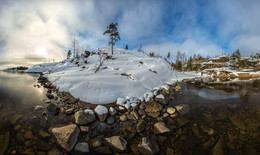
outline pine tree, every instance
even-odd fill
[[[128,50],[128,44],[126,44],[125,49]]]
[[[71,50],[69,50],[67,54],[67,59],[69,59],[70,58],[72,53],[71,54]]]
[[[117,30],[118,23],[111,23],[108,27],[107,25],[107,29],[103,34],[103,35],[108,34],[109,34],[110,38],[109,46],[110,44],[112,47],[111,52],[112,50],[112,55],[113,53],[113,47],[118,40],[120,40],[120,38],[119,34]]]
[[[138,52],[143,52],[142,45],[141,43],[138,49]]]
[[[169,60],[171,56],[170,53],[170,52],[168,52],[167,57]]]

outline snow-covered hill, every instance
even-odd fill
[[[63,62],[59,63],[43,64],[34,66],[26,72],[45,72],[44,74],[49,80],[54,85],[62,92],[68,92],[76,98],[78,98],[83,101],[89,102],[95,104],[104,104],[113,102],[117,100],[120,102],[124,99],[128,99],[128,106],[141,100],[145,100],[147,101],[156,94],[156,90],[164,88],[168,88],[167,84],[176,81],[177,74],[167,62],[161,58],[150,57],[145,53],[119,49],[114,49],[114,55],[112,56],[109,48],[102,48],[95,53],[91,53],[90,56],[83,55],[78,59],[69,59]]]

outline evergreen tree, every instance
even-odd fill
[[[128,44],[126,44],[125,49],[128,50]]]
[[[169,51],[167,55],[168,60],[169,60],[171,56]]]
[[[69,59],[70,58],[72,53],[71,54],[71,50],[69,50],[67,54],[67,59]]]
[[[143,52],[142,45],[141,43],[138,49],[138,52]]]
[[[192,70],[193,68],[192,59],[191,55],[187,63],[187,70]]]
[[[108,34],[109,34],[110,38],[109,46],[110,44],[112,47],[111,52],[112,50],[112,55],[113,53],[113,47],[118,40],[120,40],[120,38],[119,34],[117,30],[118,23],[111,23],[108,27],[107,25],[107,29],[103,34],[103,35]]]

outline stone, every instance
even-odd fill
[[[50,134],[42,130],[39,130],[39,137],[43,139],[50,138],[52,136]]]
[[[167,113],[172,114],[174,114],[176,110],[174,109],[176,108],[170,107],[167,108]]]
[[[124,114],[119,117],[120,121],[124,121],[122,122],[127,121],[127,117],[126,114]]]
[[[180,104],[180,105],[175,106],[175,109],[181,114],[185,114],[189,112],[190,110],[190,109],[189,105],[184,104]]]
[[[96,148],[101,146],[102,144],[101,138],[93,138],[95,139],[91,140],[91,147]]]
[[[237,116],[236,115],[231,117],[230,116],[230,120],[232,123],[233,124],[240,129],[245,130],[245,124],[243,120]]]
[[[127,117],[127,119],[131,120],[135,120],[135,118],[133,114],[128,114]]]
[[[126,150],[127,146],[126,148],[127,144],[127,141],[123,138],[119,136],[115,136],[107,138],[104,139],[106,144],[113,149],[117,150],[117,151],[121,152],[125,150]]]
[[[76,124],[81,125],[85,125],[90,123],[96,120],[96,117],[93,111],[88,109],[87,110],[81,111],[79,111],[74,114],[75,122]]]
[[[79,127],[81,132],[89,132],[89,127],[87,126],[81,126]]]
[[[146,107],[147,106],[146,103],[144,103],[144,102],[140,104],[139,107],[141,110],[144,110]]]
[[[9,132],[6,132],[0,135],[0,155],[3,155],[6,151],[8,149],[10,136]]]
[[[66,114],[69,115],[73,114],[73,113],[75,109],[73,107],[71,108],[66,110]]]
[[[196,124],[194,125],[193,125],[192,129],[191,127],[192,132],[195,137],[200,138],[200,135],[198,126]]]
[[[145,111],[141,109],[139,109],[138,112],[140,116],[146,115]]]
[[[163,122],[158,122],[154,124],[154,133],[157,134],[162,134],[163,133],[170,132],[170,129],[166,127],[165,123]]]
[[[160,103],[154,102],[149,102],[151,103],[147,103],[147,105],[145,111],[147,114],[147,115],[152,117],[155,118],[159,116],[162,109],[162,105],[158,104]]]
[[[69,151],[71,151],[75,145],[77,141],[78,136],[80,131],[76,124],[72,124],[70,125],[69,125],[61,127],[53,128],[51,131],[56,138],[58,143],[66,150]]]
[[[223,146],[221,138],[217,141],[217,142],[213,148],[213,153],[211,154],[216,155],[224,155]]]
[[[113,116],[117,114],[117,110],[115,108],[111,107],[110,106],[109,111],[110,115],[111,115]]]
[[[88,143],[80,143],[76,144],[76,145],[74,149],[75,151],[81,153],[85,153],[89,152],[89,147]]]
[[[50,155],[63,155],[63,154],[59,149],[55,147],[54,149],[53,147],[50,151],[49,150],[47,154]]]
[[[189,122],[189,119],[183,117],[179,117],[175,119],[177,121],[177,125],[179,128],[183,126]]]
[[[163,118],[165,118],[169,116],[169,114],[168,113],[164,113],[163,116]]]
[[[178,84],[175,88],[176,92],[177,91],[181,90],[181,88]]]
[[[108,110],[105,106],[99,105],[94,109],[94,110],[96,114],[99,119],[99,121],[103,122],[104,121],[105,121],[108,114]]]
[[[112,154],[112,153],[109,147],[99,147],[94,150],[98,153],[105,154]]]
[[[49,151],[51,147],[49,144],[41,140],[38,140],[37,144],[37,148],[42,151]]]
[[[24,138],[27,139],[33,139],[34,137],[31,131],[29,130],[24,134]]]
[[[107,123],[111,125],[112,124],[115,122],[115,117],[113,116],[111,116],[107,118]]]
[[[138,146],[138,150],[143,154],[148,155],[153,155],[158,153],[159,151],[159,147],[157,143],[146,137],[143,137],[141,142],[140,142]]]
[[[25,140],[21,133],[19,131],[15,136],[16,140],[19,144],[23,144]]]
[[[47,93],[46,95],[48,99],[54,99],[54,95],[50,93]]]
[[[43,106],[37,105],[39,106],[36,106],[34,110],[37,111],[43,111],[44,110]]]
[[[139,116],[136,110],[132,110],[131,112],[132,116],[133,114],[135,118],[137,120],[139,120]]]
[[[58,106],[53,103],[50,103],[47,107],[47,109],[50,114],[56,116],[54,115],[58,115],[60,109],[61,108],[57,107]]]
[[[137,133],[138,131],[139,133],[145,130],[146,125],[145,124],[142,120],[141,122],[138,122],[136,126]]]

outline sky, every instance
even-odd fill
[[[79,51],[94,50],[108,45],[109,37],[103,34],[107,26],[112,22],[118,22],[118,29],[121,39],[115,46],[121,48],[128,44],[130,50],[137,50],[141,44],[143,49],[146,53],[153,52],[162,56],[166,56],[169,51],[173,57],[179,50],[189,56],[195,54],[214,57],[222,54],[222,50],[226,54],[230,54],[238,48],[243,56],[248,56],[253,53],[260,52],[260,0],[143,0],[89,0],[85,1],[81,0],[70,1],[62,0],[44,0],[40,1],[32,0],[11,0],[13,1],[0,0],[0,68],[6,67],[23,65],[28,66],[42,62],[60,61],[66,58],[67,51],[72,47],[73,38],[75,37],[78,44]]]

